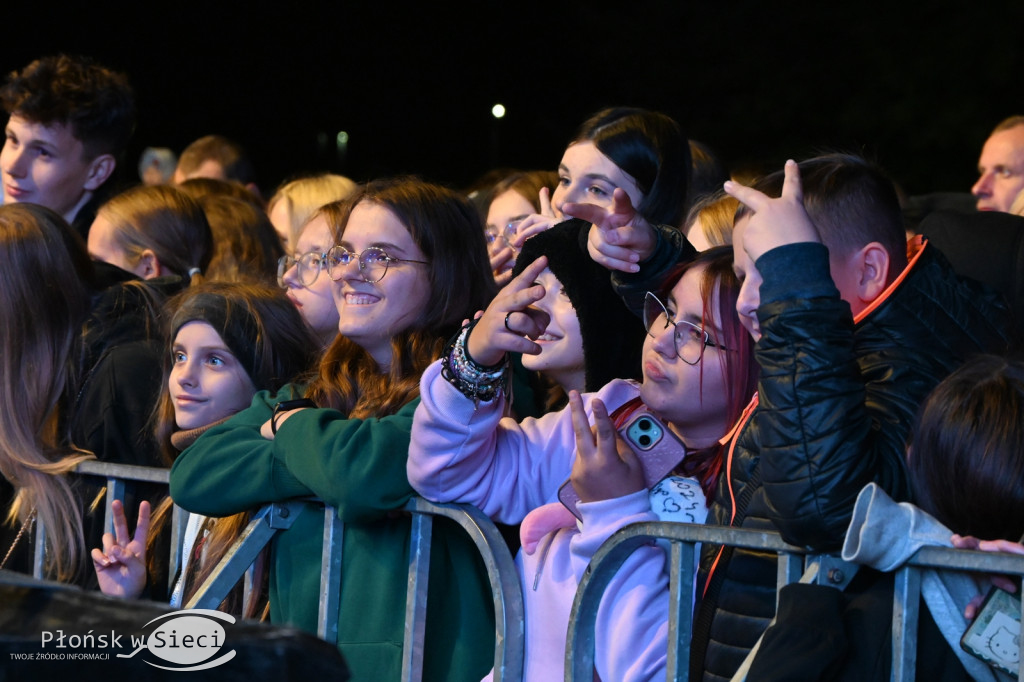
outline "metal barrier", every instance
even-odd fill
[[[652,522],[630,525],[617,532],[596,552],[580,584],[573,604],[567,636],[565,678],[569,681],[593,680],[596,617],[603,593],[614,576],[633,551],[658,539],[668,541],[669,594],[667,680],[687,680],[688,674],[696,543],[708,543],[771,552],[778,554],[777,589],[800,579],[844,588],[852,576],[845,562],[834,556],[808,554],[805,549],[785,544],[775,532],[675,523]],[[433,516],[441,516],[456,522],[470,536],[484,560],[493,592],[496,629],[494,681],[518,681],[522,678],[524,649],[524,619],[523,600],[513,559],[495,526],[480,510],[467,505],[431,503],[415,497],[404,507],[412,516],[402,680],[417,681],[421,678]],[[1024,577],[1024,556],[925,546],[894,574],[892,681],[914,680],[922,568],[1005,574]],[[289,528],[306,505],[323,503],[313,499],[300,499],[266,505],[257,514],[185,608],[216,608],[259,553],[278,531]],[[318,635],[335,642],[340,594],[343,527],[332,507],[323,507],[324,525]],[[104,528],[112,530],[112,501],[124,498],[126,481],[168,484],[170,470],[88,461],[77,466],[76,473],[107,479]],[[181,563],[181,543],[189,513],[175,506],[172,524],[171,586]],[[33,576],[43,578],[45,528],[37,522]]]
[[[494,681],[517,681],[522,679],[525,631],[523,601],[514,561],[501,535],[491,520],[476,508],[468,505],[431,503],[421,498],[413,498],[404,509],[412,515],[412,525],[403,658],[403,679],[411,682],[421,680],[433,517],[440,516],[454,521],[467,533],[482,556],[492,589],[496,626]],[[340,596],[343,529],[334,508],[311,498],[268,504],[256,512],[243,532],[185,607],[216,609],[263,549],[278,531],[289,528],[306,505],[316,504],[324,508],[324,526],[318,628],[318,635],[328,641],[336,641]],[[106,479],[104,529],[113,532],[112,505],[114,500],[124,500],[126,481],[168,484],[170,469],[165,469],[87,461],[78,465],[76,473]],[[172,518],[171,558],[169,570],[170,592],[181,564],[182,541],[190,513],[175,505]],[[45,527],[36,523],[33,577],[43,578]]]
[[[779,554],[777,588],[801,579],[843,588],[852,576],[841,567],[848,565],[837,557],[826,555],[809,555],[805,549],[785,544],[777,533],[742,529],[660,522],[649,522],[626,526],[608,539],[595,554],[580,583],[572,609],[566,647],[565,678],[568,682],[590,682],[594,677],[595,630],[598,607],[605,590],[615,574],[634,550],[661,538],[671,543],[668,555],[669,577],[668,649],[666,680],[687,681],[692,623],[692,587],[694,579],[694,554],[696,542],[727,545]],[[1024,556],[979,552],[938,547],[921,548],[897,573],[893,607],[893,652],[892,681],[914,680],[921,578],[920,569],[960,570],[1024,576]]]
[[[115,500],[124,502],[127,482],[141,482],[168,485],[170,469],[111,463],[89,460],[80,463],[74,471],[79,474],[105,479],[106,487],[103,528],[105,532],[113,532],[113,520],[112,505]],[[168,591],[173,587],[173,582],[181,564],[181,554],[182,538],[189,516],[188,512],[175,505],[172,512],[172,521],[170,545],[171,553],[169,560]],[[44,573],[45,527],[37,521],[35,531],[35,542],[33,562],[33,577],[43,579]]]
[[[496,626],[494,681],[516,682],[522,678],[524,650],[525,626],[523,599],[516,567],[504,540],[491,520],[476,507],[459,504],[433,504],[421,498],[413,498],[404,509],[413,513],[413,529],[410,553],[410,591],[407,607],[405,652],[415,651],[415,658],[403,672],[403,679],[420,679],[410,676],[413,670],[422,670],[423,637],[410,629],[410,624],[423,622],[421,607],[425,609],[427,589],[427,573],[429,566],[429,525],[431,516],[443,516],[456,522],[468,533],[483,557],[492,589]],[[412,595],[414,574],[416,597]]]
[[[421,680],[433,517],[439,516],[454,520],[470,536],[481,555],[487,570],[493,594],[496,628],[494,680],[520,680],[522,676],[525,632],[523,602],[513,558],[493,522],[477,509],[468,505],[434,504],[415,497],[404,508],[412,514],[409,572],[403,650],[403,680],[412,682]],[[289,528],[304,505],[317,504],[317,500],[296,500],[268,505],[258,512],[239,538],[185,608],[216,608],[262,549],[278,531]],[[322,556],[318,635],[329,641],[336,641],[338,609],[340,597],[343,527],[332,507],[325,507],[324,535]]]

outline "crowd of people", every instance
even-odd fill
[[[730,680],[760,642],[747,679],[865,679],[888,675],[887,643],[860,634],[887,629],[892,614],[866,608],[858,621],[843,613],[892,590],[891,567],[861,537],[903,533],[889,503],[926,517],[938,545],[1024,553],[1024,369],[1018,359],[1024,272],[1024,115],[1001,122],[983,147],[969,212],[908,200],[879,166],[854,154],[833,153],[799,161],[759,178],[731,178],[723,162],[666,115],[632,107],[604,108],[582,123],[552,170],[493,172],[468,193],[409,176],[354,182],[332,173],[295,177],[263,201],[243,147],[221,136],[202,137],[179,154],[148,150],[136,186],[116,192],[112,180],[134,128],[135,103],[126,77],[84,58],[44,57],[9,75],[0,93],[8,119],[1,153],[0,382],[0,491],[6,516],[0,535],[1,569],[30,572],[36,519],[43,523],[47,575],[116,597],[186,604],[263,504],[307,497],[300,515],[260,555],[219,608],[236,616],[317,631],[324,504],[344,523],[337,644],[356,680],[401,679],[411,521],[401,510],[413,496],[474,505],[509,532],[525,604],[525,680],[561,680],[573,597],[593,554],[615,531],[637,521],[668,521],[778,532],[787,543],[865,563],[830,614],[803,598],[805,620],[828,622],[849,641],[821,660],[809,657],[776,607],[776,557],[715,544],[699,548],[689,679]],[[472,542],[454,523],[439,519],[433,530],[423,677],[430,680],[489,680],[495,642],[490,582]],[[669,566],[663,547],[651,544],[631,555],[601,600],[595,639],[595,675],[602,680],[664,680],[668,647]],[[960,649],[957,641],[977,609],[976,591],[955,590],[954,610],[936,585],[925,590],[921,646],[930,648],[918,679],[997,679],[1001,672]],[[102,526],[102,484],[73,473],[80,461],[91,460],[170,468],[170,488],[137,484],[114,507],[113,533]],[[168,575],[171,505],[190,511],[180,574]],[[650,481],[645,459],[652,439],[668,465]]]

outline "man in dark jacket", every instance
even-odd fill
[[[737,307],[743,323],[757,340],[755,354],[762,370],[755,405],[735,433],[709,513],[708,523],[779,532],[787,542],[821,551],[839,549],[857,496],[864,484],[876,482],[895,499],[907,499],[910,493],[903,462],[905,444],[916,408],[933,387],[974,352],[1003,350],[1007,339],[1005,306],[995,293],[957,277],[941,254],[921,240],[913,244],[909,263],[897,197],[890,181],[876,167],[855,156],[831,155],[788,166],[749,189],[727,183],[727,190],[747,205],[738,215],[734,237],[735,270],[745,283]],[[702,599],[694,626],[690,679],[730,679],[775,612],[775,556],[714,546],[703,548],[697,595]],[[630,212],[619,206],[604,223],[591,228],[590,250],[595,259],[627,272],[616,277],[628,290],[646,287],[662,273],[645,271],[646,260],[663,264],[666,252],[686,255],[691,246],[671,231],[655,231],[626,219]]]

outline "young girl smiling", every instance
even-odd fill
[[[257,389],[275,390],[310,369],[316,356],[316,343],[298,313],[281,292],[262,284],[206,283],[191,288],[169,302],[169,366],[166,372],[165,389],[158,406],[156,433],[168,464],[202,433],[249,405]],[[164,598],[166,581],[165,549],[157,539],[170,520],[170,497],[160,504],[154,518],[154,533],[149,533],[149,504],[143,501],[134,538],[129,539],[123,507],[115,503],[115,533],[103,535],[103,549],[94,549],[92,556],[101,590],[107,594],[131,598],[141,597],[148,584],[150,596]],[[179,607],[209,573],[249,520],[248,512],[225,519],[207,519],[199,514],[191,516],[186,532],[182,573],[169,600]],[[256,616],[266,599],[259,600],[259,579],[255,580],[255,596],[243,606],[239,588],[221,608],[248,617]],[[192,552],[198,542],[201,552]]]

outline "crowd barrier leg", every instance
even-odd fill
[[[324,510],[324,527],[321,572],[321,593],[318,610],[318,636],[329,642],[336,642],[338,634],[338,615],[340,604],[342,555],[344,532],[344,527],[334,507],[326,506]]]
[[[896,682],[913,681],[916,668],[916,649],[921,581],[920,571],[908,566],[897,571],[895,575],[892,636],[893,655],[891,681]]]
[[[425,610],[429,553],[424,541],[429,544],[428,517],[420,526],[416,522],[417,517],[429,515],[446,517],[456,522],[467,532],[479,551],[487,570],[492,591],[496,624],[495,661],[493,676],[495,682],[520,682],[523,672],[524,638],[524,609],[517,568],[504,540],[492,521],[478,509],[469,505],[447,504],[435,504],[418,497],[411,500],[404,508],[413,514],[414,521],[410,552],[410,587],[407,599],[410,604],[408,613],[414,613],[413,631],[421,631],[425,624]],[[415,640],[421,648],[423,640],[421,635]],[[422,612],[418,606],[421,600],[424,607]],[[422,567],[422,574],[419,567],[414,567],[418,562]],[[411,577],[415,574],[415,586]]]
[[[306,503],[302,501],[288,501],[268,504],[259,510],[253,517],[238,539],[226,553],[184,608],[189,609],[216,609],[274,535],[280,530],[290,528]]]
[[[431,516],[425,513],[413,513],[412,518],[412,525],[410,541],[408,584],[403,651],[402,678],[403,682],[420,682],[422,678],[428,587],[433,520]]]
[[[669,647],[667,657],[667,666],[670,671],[688,668],[691,638],[679,634],[691,632],[693,615],[692,604],[696,576],[695,565],[695,545],[678,542],[670,542],[670,591],[668,633]]]

